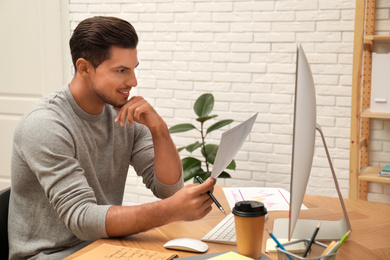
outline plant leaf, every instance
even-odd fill
[[[205,148],[207,156],[206,161],[212,164],[213,164],[216,156],[216,154],[218,150],[219,146],[214,144],[209,144],[205,145]],[[205,152],[202,148],[202,154],[205,158],[206,157]]]
[[[194,106],[194,108],[193,106],[194,111],[198,117],[203,117],[208,116],[211,111],[212,111],[214,104],[214,98],[212,94],[210,93],[206,93],[202,95],[195,101]]]
[[[231,178],[230,174],[226,173],[228,172],[223,171],[218,177],[219,178]]]
[[[187,157],[182,159],[182,165],[183,169],[184,179],[186,181],[192,178],[198,174],[201,169],[201,161],[195,158],[191,157]]]
[[[210,119],[218,117],[216,116],[218,115],[214,115],[210,116],[200,117],[196,119],[197,121],[202,123]]]
[[[196,142],[185,147],[186,150],[191,153],[198,148],[201,147],[202,143],[201,143],[197,141],[198,142]]]
[[[234,160],[230,161],[232,162],[225,168],[228,169],[235,170],[236,168],[236,164]]]
[[[222,120],[212,125],[207,129],[206,134],[207,134],[213,131],[223,127],[224,126],[225,126],[233,122],[234,120],[229,119],[227,120]]]
[[[189,123],[183,123],[185,124],[180,124],[170,127],[169,130],[170,133],[175,133],[184,132],[194,129],[196,129],[197,128],[193,125]]]

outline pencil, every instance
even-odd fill
[[[281,249],[285,251],[287,251],[284,247],[271,232],[267,229],[266,230],[271,237],[279,247]],[[290,255],[286,254],[286,255],[290,260],[294,260],[293,259]]]
[[[321,223],[319,223],[316,228],[312,236],[308,246],[307,247],[305,253],[304,251],[303,257],[306,257],[309,252],[311,247],[320,228]]]
[[[321,255],[322,256],[326,255],[333,247],[336,243],[336,241],[332,241],[328,246],[323,252]]]
[[[340,245],[340,241],[337,241],[333,246],[327,253],[326,255],[329,255],[337,252],[337,247],[338,249]]]
[[[332,252],[337,252],[341,246],[348,238],[351,232],[351,230],[350,230],[340,239],[339,243],[340,242],[337,248],[334,248],[336,249]]]

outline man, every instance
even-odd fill
[[[213,188],[216,179],[210,179],[200,185],[191,184],[184,187],[180,159],[168,131],[167,125],[145,99],[134,96],[129,99],[131,88],[138,86],[134,70],[138,66],[137,49],[138,37],[132,25],[121,19],[110,17],[94,17],[82,21],[75,30],[70,40],[70,46],[75,74],[70,84],[39,101],[22,118],[15,132],[12,162],[11,191],[9,218],[10,259],[62,259],[99,238],[123,236],[143,231],[175,221],[200,219],[210,212],[212,201],[206,193]],[[126,176],[130,164],[148,187],[158,197],[163,199],[154,203],[128,207],[122,205]]]

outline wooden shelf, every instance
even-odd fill
[[[371,112],[369,108],[361,112],[361,117],[366,118],[373,118],[386,119],[390,119],[390,113],[385,113]]]
[[[365,43],[367,41],[382,41],[380,40],[386,41],[390,40],[390,35],[368,35],[364,36],[364,38]]]
[[[364,44],[367,44],[371,46],[371,48],[372,48],[374,41],[390,41],[390,36],[386,35],[365,35],[364,38]]]
[[[368,166],[360,173],[359,178],[358,176],[359,181],[364,181],[382,183],[390,183],[390,177],[384,177],[378,176],[378,173],[381,171],[382,167],[378,167]]]
[[[390,178],[386,177],[379,177],[378,174],[382,168],[369,166],[370,140],[370,119],[390,119],[390,113],[379,113],[370,111],[372,73],[372,56],[375,46],[378,42],[382,42],[389,46],[390,42],[390,35],[375,35],[375,20],[376,0],[356,0],[355,17],[354,42],[353,67],[352,78],[351,126],[350,145],[350,164],[349,187],[349,198],[356,199],[367,200],[368,186],[368,182],[385,183],[390,184]]]

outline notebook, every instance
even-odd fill
[[[142,260],[146,259],[163,260],[169,260],[174,259],[178,257],[178,255],[173,253],[165,253],[135,248],[120,246],[113,245],[104,243],[80,256],[75,258],[77,260],[89,260],[94,259],[92,260],[121,259],[133,259]]]

